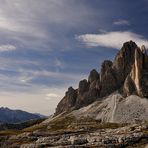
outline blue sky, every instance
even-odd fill
[[[124,0],[45,0],[0,0],[0,102],[1,106],[6,106],[12,108],[17,108],[32,112],[38,112],[47,115],[53,113],[56,106],[69,86],[77,87],[80,80],[87,77],[91,69],[96,68],[98,72],[102,61],[106,59],[113,59],[115,55],[122,46],[123,42],[130,40],[133,40],[140,46],[144,44],[148,48],[148,32],[147,28],[148,24],[148,0],[136,0],[134,1]]]

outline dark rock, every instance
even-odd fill
[[[76,109],[78,109],[84,106],[86,106],[90,104],[95,101],[96,101],[98,94],[98,90],[96,89],[91,89],[93,90],[89,90],[89,91],[84,93],[83,96],[78,96],[77,100]]]
[[[108,95],[116,90],[117,86],[117,83],[115,73],[113,69],[112,68],[112,62],[110,61],[104,61],[101,68],[101,94],[100,96],[102,97]]]
[[[100,76],[98,72],[94,69],[90,72],[90,74],[88,78],[88,82],[93,83],[91,82],[96,81],[101,78],[100,77]]]
[[[132,94],[135,94],[136,92],[135,84],[134,83],[131,77],[129,76],[131,75],[128,75],[124,83],[123,90],[124,96],[128,96]]]
[[[80,145],[88,143],[87,139],[81,138],[76,138],[72,140],[72,145]]]
[[[141,49],[142,49],[143,57],[143,66],[141,80],[141,84],[142,94],[144,97],[148,97],[148,56],[146,52],[145,46],[142,46]]]
[[[72,110],[72,109],[74,106],[76,102],[77,94],[77,90],[76,90],[71,87],[69,87],[67,92],[66,92],[64,97],[59,103],[56,109],[56,111],[55,115],[62,113],[62,112]]]
[[[81,95],[82,95],[89,90],[89,84],[86,79],[83,80],[79,82],[78,94]]]
[[[142,93],[143,97],[147,97],[148,99],[148,73],[146,72],[144,72],[142,76],[142,80],[141,78],[142,83],[141,83],[142,85],[141,90],[142,88]]]
[[[112,63],[113,65],[112,61],[106,60],[102,63],[101,70],[101,81],[104,76],[106,72],[107,71],[111,69],[112,67]]]
[[[84,106],[86,106],[90,104],[96,100],[98,98],[100,90],[97,88],[99,88],[98,85],[100,84],[97,84],[101,81],[99,79],[99,75],[100,74],[96,73],[97,72],[93,70],[90,75],[93,76],[89,79],[91,79],[90,82],[87,82],[87,80],[84,80],[80,81],[78,91],[78,93],[76,105],[76,109],[78,109]]]

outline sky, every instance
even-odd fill
[[[68,87],[72,86],[76,89],[80,80],[87,79],[89,73],[92,69],[96,69],[99,71],[102,61],[106,59],[112,60],[122,46],[124,42],[131,40],[135,41],[139,47],[144,44],[148,49],[148,15],[148,0],[136,0],[132,1],[126,0],[49,0],[0,0],[0,106],[8,107],[12,109],[20,109],[34,113],[40,113],[46,115],[54,113],[57,104],[63,97]]]

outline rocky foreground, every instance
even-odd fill
[[[47,136],[38,138],[36,141],[30,144],[25,144],[21,145],[21,148],[30,148],[49,147],[69,148],[85,148],[89,147],[108,148],[116,148],[129,147],[146,148],[148,141],[148,133],[146,133],[146,131],[148,128],[146,125],[136,125],[136,124],[131,126],[114,129],[100,129],[93,132],[87,131],[89,132],[80,131],[76,133],[69,133]],[[18,137],[13,137],[11,139],[15,139]],[[34,138],[33,136],[32,134],[32,138]]]
[[[92,120],[88,121],[83,119],[78,121],[74,121],[74,118],[70,117],[65,118],[59,117],[61,118],[55,118],[50,121],[50,123],[45,122],[30,128],[26,129],[26,131],[20,134],[8,136],[5,136],[1,137],[1,140],[0,147],[5,148],[40,148],[46,147],[65,148],[100,148],[126,148],[124,147],[131,148],[146,148],[147,145],[148,147],[148,124],[146,123],[137,124],[129,125],[125,124],[103,123],[99,123],[98,121],[94,121]]]

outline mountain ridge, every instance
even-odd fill
[[[42,118],[44,116],[42,116],[35,114],[20,110],[16,109],[18,110],[14,110],[7,108],[9,107],[0,107],[0,121],[1,125],[3,123],[13,123],[24,122],[30,120]]]
[[[59,103],[57,106],[55,114],[56,115],[66,111],[71,111],[88,105],[96,101],[96,100],[100,100],[116,91],[118,91],[122,96],[127,97],[131,95],[135,95],[148,98],[148,56],[146,52],[146,49],[144,45],[140,48],[136,45],[136,43],[132,41],[129,41],[124,43],[122,48],[121,48],[115,57],[114,61],[106,60],[102,63],[100,72],[99,72],[94,69],[91,71],[89,75],[87,80],[85,79],[80,81],[79,84],[78,89],[75,89],[71,87],[69,87],[67,92],[66,92],[64,97]]]

